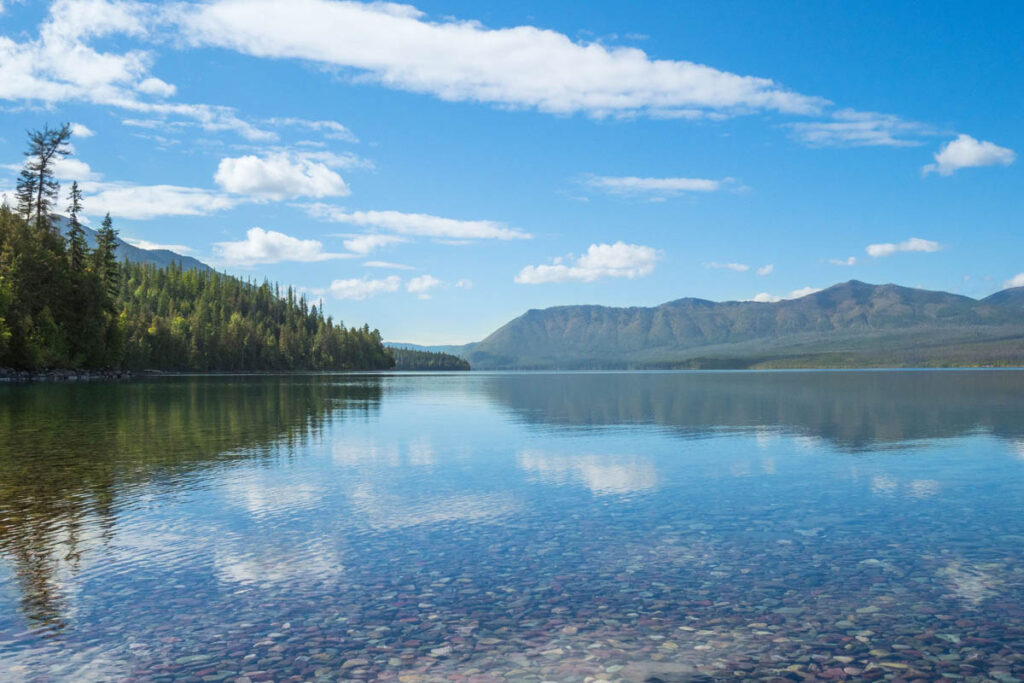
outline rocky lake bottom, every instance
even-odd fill
[[[1,386],[0,394],[0,679],[15,681],[466,681],[973,681],[1024,682],[1024,371],[877,372],[603,373],[170,377],[111,383]]]

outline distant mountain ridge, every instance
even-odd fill
[[[705,367],[838,367],[960,365],[1024,365],[1024,288],[1009,289],[980,300],[950,293],[851,281],[796,299],[770,303],[746,301],[715,302],[688,297],[653,307],[563,306],[526,312],[476,344],[444,349],[468,359],[475,369],[546,369]]]
[[[209,271],[213,270],[210,266],[193,257],[183,255],[173,251],[164,249],[143,249],[132,245],[118,237],[116,254],[118,259],[134,263],[148,263],[163,268],[177,262],[183,270],[193,269],[203,271]],[[97,232],[86,225],[82,225],[89,248],[96,248]],[[55,222],[65,236],[69,227],[67,218],[58,215]]]

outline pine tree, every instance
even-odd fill
[[[120,273],[118,267],[118,261],[116,253],[117,246],[117,231],[113,229],[111,217],[108,211],[97,234],[97,246],[94,253],[95,269],[100,275],[106,293],[112,303],[117,296],[120,286]]]
[[[52,209],[59,193],[59,185],[54,176],[54,164],[70,153],[69,141],[71,136],[70,124],[63,124],[60,128],[52,129],[46,126],[41,130],[29,131],[29,148],[25,153],[27,160],[20,174],[17,189],[20,211],[34,226],[39,231],[50,230],[52,226]]]
[[[88,253],[88,246],[86,242],[85,235],[79,220],[79,214],[82,208],[82,194],[76,181],[72,183],[70,194],[70,203],[68,207],[69,220],[68,239],[69,262],[73,272],[80,273],[85,269],[85,264]]]

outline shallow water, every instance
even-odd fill
[[[644,680],[1024,680],[1024,371],[886,372],[498,374],[167,378],[121,384],[0,386],[0,680],[246,680],[527,681]]]

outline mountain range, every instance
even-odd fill
[[[980,300],[945,292],[850,281],[795,299],[770,303],[747,301],[716,302],[688,297],[653,307],[562,306],[528,311],[478,342],[461,346],[421,347],[451,353],[467,359],[474,369],[524,369],[717,368],[991,366],[1024,365],[1024,287],[1005,290]]]
[[[176,262],[185,270],[194,269],[204,271],[213,270],[210,266],[194,258],[166,249],[144,249],[132,245],[118,237],[116,253],[119,259],[134,263],[149,263],[161,268],[166,267]],[[96,248],[97,232],[88,226],[82,225],[89,248]],[[66,235],[69,227],[67,217],[57,216],[55,220],[57,226]]]

